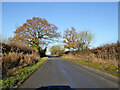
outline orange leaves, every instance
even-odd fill
[[[42,21],[41,17],[39,20],[40,24]]]
[[[46,24],[49,22],[45,21]]]
[[[29,29],[29,27],[25,28],[28,29]]]
[[[31,20],[32,19],[28,19],[27,21],[26,19],[26,22],[30,22]]]
[[[68,47],[74,49],[83,50],[89,48],[89,46],[90,46],[93,39],[94,39],[94,35],[91,33],[87,31],[82,31],[79,33],[77,33],[74,27],[71,27],[71,30],[68,29],[64,31],[64,33],[63,38],[67,41],[63,41],[64,44],[65,42],[65,47],[68,48]]]
[[[47,30],[43,30],[46,32],[47,32]]]
[[[18,27],[14,33],[15,33],[15,37],[13,37],[13,40],[22,41],[26,41],[27,43],[32,45],[33,43],[33,45],[36,44],[39,46],[40,46],[41,42],[39,40],[43,41],[42,42],[42,44],[46,44],[47,41],[45,40],[50,40],[50,38],[52,39],[59,36],[59,33],[55,32],[57,31],[57,27],[53,24],[48,23],[48,22],[44,17],[43,19],[38,17],[34,17],[31,19],[26,20],[26,21],[22,26]]]
[[[63,40],[63,43],[66,43],[66,40]]]
[[[49,33],[44,34],[50,36],[50,33]]]
[[[75,49],[76,47],[75,48],[76,44],[77,40],[76,41],[76,36],[77,34],[75,29],[73,28],[75,27],[71,27],[71,30],[67,29],[64,31],[64,33],[63,38],[66,39],[62,42],[65,43],[64,47],[70,49],[71,48]]]
[[[39,20],[39,17],[36,17],[36,20]]]
[[[72,31],[70,31],[70,34],[72,34]]]
[[[28,26],[28,24],[26,23],[24,23],[23,26],[24,27]]]
[[[33,17],[32,20],[34,21],[36,18],[37,17]]]
[[[58,35],[59,35],[59,33],[55,33]]]

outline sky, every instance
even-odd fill
[[[94,44],[90,47],[93,48],[100,46],[104,44],[112,43],[116,43],[118,40],[118,3],[116,2],[2,2],[2,37],[7,39],[9,37],[14,36],[14,33],[13,33],[15,30],[17,25],[20,26],[24,23],[25,23],[27,19],[31,19],[32,17],[36,17],[45,18],[49,23],[54,24],[58,27],[58,31],[62,33],[68,28],[69,30],[72,26],[75,27],[76,31],[79,32],[83,30],[88,30],[94,34],[95,36]],[[52,43],[51,46],[55,44],[58,44],[58,43]],[[58,45],[62,44],[63,43],[59,43],[60,44]]]

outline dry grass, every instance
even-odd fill
[[[98,64],[109,65],[109,66],[113,65],[118,66],[118,61],[120,57],[119,58],[120,54],[120,43],[118,42],[115,44],[108,44],[98,47],[94,49],[81,51],[77,52],[79,51],[68,52],[70,53],[64,55],[65,57],[69,57],[83,60],[87,62],[98,63]]]
[[[90,67],[100,70],[104,71],[113,75],[120,76],[120,72],[119,74],[120,69],[120,65],[119,61],[120,57],[120,43],[118,42],[115,44],[108,44],[98,47],[94,49],[85,50],[83,51],[78,51],[80,52],[76,51],[68,52],[68,54],[64,54],[62,57],[67,59],[68,60],[69,60],[85,65],[89,67]]]
[[[102,65],[97,63],[96,64],[89,62],[84,61],[84,60],[79,59],[75,59],[67,57],[61,57],[67,60],[69,60],[77,63],[80,64],[84,65],[91,68],[97,69],[102,71],[113,75],[118,76],[120,77],[120,73],[119,72],[120,68],[118,68],[118,66],[111,65],[113,66]]]
[[[2,68],[3,74],[5,74],[9,71],[15,71],[26,66],[32,65],[33,64],[37,62],[40,58],[39,54],[35,52],[35,50],[31,47],[27,45],[15,43],[8,43],[10,44],[6,43],[2,43]]]
[[[0,42],[0,43],[2,46],[2,62],[0,63],[2,66],[2,88],[12,88],[10,89],[18,87],[18,84],[19,86],[21,82],[22,82],[31,74],[40,66],[45,62],[45,58],[44,60],[40,58],[40,55],[36,52],[34,48],[33,48],[28,45],[24,44],[20,44],[16,42],[12,43],[8,43]]]
[[[115,44],[107,44],[99,47],[95,49],[92,49],[91,52],[95,54],[97,58],[108,59],[108,60],[111,59],[119,59],[120,53],[120,43],[118,42]]]
[[[28,53],[32,54],[30,53],[35,52],[35,49],[26,44],[22,43],[15,42],[11,42],[9,43],[2,43],[2,53],[16,52],[19,53],[21,52],[25,54]]]
[[[115,44],[107,44],[102,46],[95,49],[90,50],[91,54],[90,52],[89,56],[91,58],[93,59],[90,61],[96,62],[101,64],[114,65],[118,65],[118,62],[120,54],[120,43],[118,42]]]

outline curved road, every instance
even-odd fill
[[[50,59],[34,73],[19,87],[22,88],[39,88],[43,86],[48,86],[59,85],[70,86],[72,88],[118,88],[118,82],[117,78],[115,78],[111,76],[108,75],[108,76],[95,70],[87,68],[85,66],[71,62],[71,61],[60,59],[62,58],[52,58]]]

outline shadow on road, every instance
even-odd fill
[[[59,58],[59,56],[48,56],[48,58]]]
[[[76,90],[74,89],[73,89],[69,86],[65,86],[62,85],[58,86],[43,86],[39,88],[35,89],[36,90]]]

